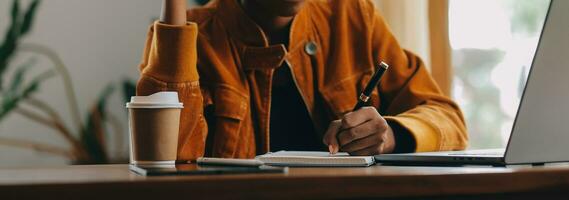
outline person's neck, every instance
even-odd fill
[[[288,42],[288,38],[290,30],[289,27],[293,20],[294,16],[285,17],[281,16],[276,16],[275,14],[267,12],[258,5],[255,1],[245,0],[241,0],[240,2],[246,13],[250,18],[260,26],[265,34],[268,38],[271,44],[284,43]]]

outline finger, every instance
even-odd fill
[[[382,154],[384,153],[385,143],[386,140],[387,142],[387,133],[383,132],[385,133],[381,135],[381,138],[382,142],[380,148],[380,152],[378,153]]]
[[[350,153],[359,151],[370,147],[374,147],[378,149],[383,142],[384,141],[380,134],[373,134],[363,138],[359,139],[347,144],[340,147],[341,151],[347,152]]]
[[[385,147],[385,143],[383,141],[380,145],[379,150],[379,154],[383,154],[384,152]]]
[[[336,120],[331,122],[323,138],[323,144],[328,145],[330,153],[333,154],[337,153],[339,150],[339,146],[338,142],[337,135],[340,130],[341,124],[341,120]]]
[[[342,130],[338,135],[338,139],[340,146],[343,146],[356,140],[369,136],[369,135],[383,132],[386,130],[388,125],[380,118],[368,121],[356,127],[345,130]]]
[[[342,129],[347,129],[355,127],[359,125],[377,117],[381,117],[375,108],[370,106],[366,106],[368,107],[363,107],[360,109],[346,114],[342,119]]]
[[[380,153],[377,147],[373,146],[371,147],[370,147],[360,150],[354,152],[350,152],[349,154],[355,156],[367,156],[376,155],[380,154]]]

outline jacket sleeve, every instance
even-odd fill
[[[401,48],[381,16],[368,0],[367,6],[369,23],[373,50],[373,56],[383,60],[391,66],[388,70],[380,83],[379,90],[381,104],[379,110],[394,130],[397,138],[408,137],[415,145],[409,149],[419,152],[426,151],[459,150],[466,148],[468,137],[462,112],[456,103],[442,93],[427,70],[424,63],[414,54]]]
[[[197,60],[196,44],[197,40],[198,30],[197,24],[193,23],[189,23],[183,26],[173,26],[155,22],[149,29],[142,61],[140,65],[140,70],[141,76],[137,84],[137,95],[149,95],[156,92],[163,91],[178,91],[180,100],[184,106],[181,113],[178,146],[178,151],[177,160],[182,161],[192,160],[204,155],[205,141],[207,133],[207,124],[203,115],[203,99],[199,83],[199,77],[196,64]]]

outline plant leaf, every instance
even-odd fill
[[[31,59],[30,60],[17,69],[15,73],[11,83],[9,87],[11,88],[7,91],[11,93],[16,93],[22,84],[22,81],[23,83],[25,73],[32,67],[35,60]]]
[[[20,92],[12,91],[7,94],[3,95],[2,103],[2,107],[0,109],[0,121],[4,117],[11,111],[17,107],[19,102],[24,99],[28,97],[39,89],[39,86],[41,82],[55,75],[56,74],[53,70],[49,70],[37,76]]]
[[[20,28],[19,23],[20,19],[19,12],[20,12],[19,5],[19,0],[13,0],[11,11],[11,24],[8,28],[2,44],[0,47],[0,91],[3,87],[3,77],[4,73],[7,69],[9,60],[14,53],[19,35]]]
[[[108,85],[107,86],[99,96],[98,98],[97,105],[97,109],[103,114],[103,118],[105,116],[104,113],[107,100],[113,92],[114,92],[115,88],[112,83]]]
[[[11,57],[14,53],[16,48],[16,44],[18,39],[16,35],[15,36],[15,31],[13,31],[14,27],[10,27],[5,37],[4,43],[0,46],[0,90],[1,88],[2,80],[4,73],[8,67],[8,64]]]
[[[2,101],[0,109],[0,121],[11,111],[16,107],[17,101],[12,95],[3,95]]]
[[[12,5],[11,14],[11,24],[7,31],[3,42],[0,46],[0,91],[3,87],[4,79],[4,73],[8,67],[9,61],[16,50],[18,42],[21,36],[27,34],[31,28],[34,17],[36,12],[39,5],[39,0],[33,0],[23,17],[24,19],[20,15],[20,7],[19,0],[14,0]]]
[[[40,83],[56,75],[56,72],[52,70],[47,70],[49,71],[44,72],[33,79],[32,80],[29,84],[21,93],[21,98],[25,98],[32,94],[32,93],[37,91],[39,89]]]
[[[87,116],[87,122],[81,136],[81,140],[86,149],[89,154],[92,163],[104,163],[108,162],[108,155],[105,149],[105,139],[104,134],[105,130],[104,123],[106,119],[105,110],[107,100],[114,90],[113,84],[109,84],[103,91],[99,96],[97,101],[90,111]]]
[[[31,28],[31,26],[33,22],[36,11],[40,1],[38,0],[34,0],[30,5],[24,16],[21,27],[20,31],[20,35],[24,35],[28,33]]]
[[[15,24],[16,24],[19,18],[20,7],[19,4],[19,0],[13,0],[13,5],[12,3],[11,11],[12,23]]]
[[[124,102],[129,102],[131,97],[136,95],[136,87],[135,83],[130,80],[126,79],[124,79],[122,83],[123,93]]]

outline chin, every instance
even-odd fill
[[[279,16],[286,17],[293,16],[297,14],[301,9],[303,5],[305,2],[305,0],[259,0],[258,3],[264,6],[267,10],[271,11],[277,15]]]

